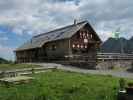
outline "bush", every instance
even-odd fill
[[[119,81],[120,89],[121,90],[125,90],[126,82],[122,77]]]

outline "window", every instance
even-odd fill
[[[56,50],[57,47],[54,45],[52,45],[52,50]]]
[[[83,45],[79,46],[82,48],[83,48]]]
[[[80,31],[80,38],[82,38],[82,33]]]
[[[92,34],[90,35],[91,39],[93,38]]]
[[[74,49],[76,47],[74,43],[72,46]]]
[[[78,44],[77,47],[78,48],[81,46]]]
[[[88,43],[88,39],[84,39],[84,43]]]
[[[83,38],[85,38],[85,34],[86,35],[84,31],[83,36]]]
[[[85,48],[87,48],[87,45],[85,45]]]

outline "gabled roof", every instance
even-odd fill
[[[45,33],[35,36],[30,40],[23,44],[23,45],[16,49],[16,51],[19,51],[29,49],[37,48],[42,47],[45,43],[57,40],[67,39],[72,37],[74,34],[88,23],[89,25],[88,21],[85,21],[78,23],[75,25],[76,24],[71,25],[61,28],[55,30]]]

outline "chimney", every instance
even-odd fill
[[[77,23],[77,20],[75,18],[74,20],[74,25],[78,24]]]

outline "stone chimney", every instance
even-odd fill
[[[74,20],[74,25],[78,24],[77,23],[77,20],[75,18]]]

